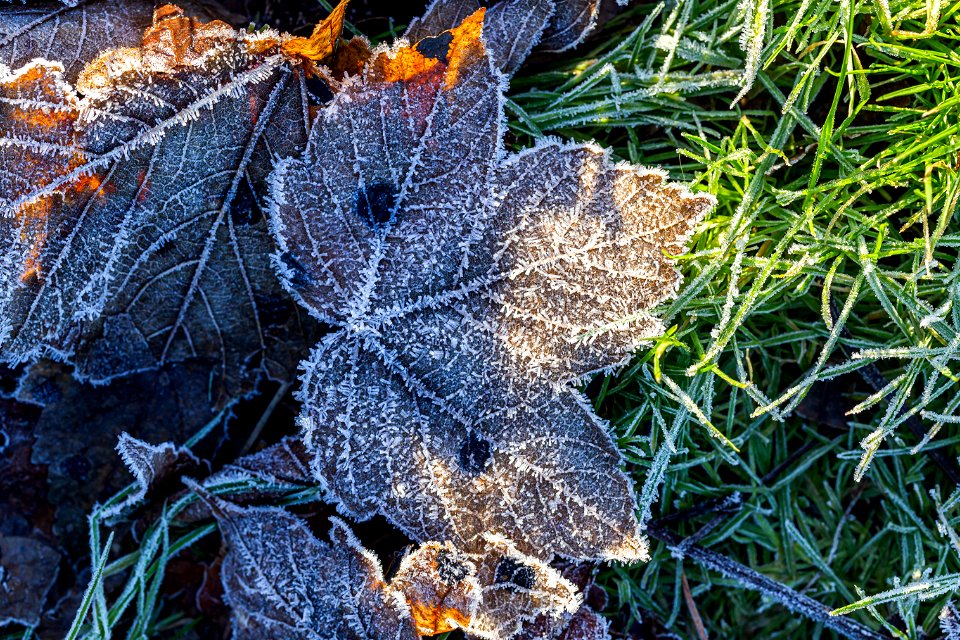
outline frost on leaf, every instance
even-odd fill
[[[481,590],[475,576],[476,568],[469,558],[459,552],[449,543],[442,544],[431,542],[422,545],[404,557],[389,587],[403,593],[418,631],[421,635],[433,635],[461,628],[468,628],[480,605]]]
[[[555,553],[571,557],[634,560],[645,556],[632,487],[606,427],[571,383],[625,362],[635,348],[664,330],[649,310],[676,291],[680,278],[667,254],[682,254],[686,236],[713,203],[666,182],[661,172],[611,162],[602,148],[548,141],[518,154],[506,154],[502,142],[502,83],[476,36],[480,11],[453,30],[445,59],[429,58],[406,46],[377,51],[364,77],[339,93],[317,121],[304,158],[280,162],[273,179],[271,221],[280,249],[275,261],[287,287],[315,316],[335,326],[304,363],[301,421],[315,472],[346,514],[362,520],[381,512],[414,539],[450,541],[469,554],[483,547],[485,531],[513,540],[521,552],[548,559]]]
[[[241,495],[234,494],[233,501],[245,503],[275,499],[294,489],[313,487],[317,483],[310,470],[310,459],[301,438],[290,436],[282,439],[278,442],[257,452],[241,457],[205,479],[202,484],[207,489],[228,483],[243,483],[246,489]],[[210,517],[209,506],[201,502],[191,504],[179,518],[184,521],[193,522]]]
[[[475,637],[495,639],[513,637],[524,624],[541,616],[547,620],[557,620],[576,611],[582,602],[576,586],[564,578],[553,568],[534,557],[522,553],[509,541],[499,536],[487,535],[485,552],[478,561],[477,579],[482,589],[481,603],[468,631]]]
[[[302,521],[282,509],[271,507],[239,507],[207,495],[205,499],[216,515],[227,549],[222,568],[222,578],[226,601],[232,609],[233,640],[261,640],[265,638],[296,638],[300,640],[321,640],[363,638],[413,640],[418,638],[402,595],[387,589],[379,563],[373,555],[364,549],[342,521],[333,518],[329,544],[318,540]]]
[[[3,227],[0,258],[0,358],[19,362],[43,355],[75,360],[79,376],[97,381],[194,358],[208,361],[219,384],[214,387],[232,395],[262,371],[281,378],[297,359],[302,324],[294,304],[277,284],[268,257],[273,248],[261,210],[265,181],[276,153],[296,151],[306,143],[312,99],[304,71],[309,55],[323,57],[330,48],[287,55],[283,48],[295,39],[275,32],[241,33],[221,22],[201,23],[169,4],[158,9],[139,46],[110,49],[100,54],[79,73],[75,89],[64,80],[61,64],[37,61],[16,71],[0,69],[0,125],[5,143],[0,149],[0,223]]]
[[[580,43],[595,26],[599,9],[599,0],[503,0],[488,8],[484,19],[483,40],[493,61],[502,72],[511,74],[517,70],[535,46],[547,51],[562,51],[573,47]],[[432,45],[446,37],[441,32],[454,28],[481,6],[479,0],[435,0],[427,8],[423,16],[412,21],[406,35],[412,41],[424,40],[416,46]]]
[[[198,465],[199,461],[188,449],[176,446],[171,442],[165,442],[158,445],[152,445],[123,432],[118,440],[117,449],[123,462],[134,477],[136,489],[121,502],[106,509],[101,513],[104,517],[113,518],[142,503],[149,490],[170,474],[178,470]]]
[[[8,5],[0,6],[0,61],[12,68],[19,68],[35,58],[50,59],[63,65],[65,79],[74,82],[85,64],[107,49],[139,46],[144,30],[151,26],[153,13],[156,3],[152,0],[84,0],[70,1],[42,0],[25,3],[14,0]],[[204,0],[198,0],[191,2],[179,2],[186,12],[199,15],[211,13]]]
[[[541,0],[504,0],[487,9],[483,22],[483,41],[495,65],[504,73],[511,74],[517,70],[540,39],[554,11],[554,2]],[[427,9],[423,17],[413,20],[406,34],[419,51],[439,50],[451,37],[449,32],[481,7],[477,0],[435,0]]]
[[[517,636],[517,640],[611,640],[608,621],[593,610],[588,605],[584,604],[571,615],[566,615],[558,619],[539,618],[533,623],[524,627],[523,631]]]

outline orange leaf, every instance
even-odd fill
[[[449,89],[457,84],[461,68],[477,62],[485,53],[481,37],[485,9],[481,8],[463,20],[459,26],[433,37],[424,38],[412,46],[399,49],[393,56],[382,54],[374,61],[374,71],[377,78],[387,82],[412,81],[429,77],[438,72],[445,72],[445,81],[444,88]]]
[[[310,62],[319,62],[330,56],[333,52],[342,32],[346,8],[349,0],[341,0],[328,17],[316,25],[312,34],[309,38],[297,37],[286,40],[281,46],[281,52],[290,57]]]

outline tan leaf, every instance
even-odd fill
[[[519,551],[545,560],[556,553],[576,558],[636,560],[645,556],[632,487],[607,428],[572,384],[627,361],[635,348],[664,331],[651,309],[676,292],[680,278],[669,255],[682,254],[686,237],[714,202],[666,182],[663,172],[612,162],[600,147],[547,140],[516,155],[503,150],[502,81],[479,41],[453,37],[447,54],[418,65],[423,52],[403,45],[376,51],[364,77],[346,86],[318,119],[304,158],[280,162],[273,180],[271,221],[280,250],[275,261],[287,287],[316,317],[336,327],[304,363],[302,423],[315,472],[346,514],[362,520],[381,512],[414,539],[450,541],[469,554],[481,549],[488,532],[514,541]],[[463,29],[474,33],[475,16],[466,19]]]
[[[333,517],[329,543],[318,540],[302,521],[284,510],[272,507],[240,507],[214,497],[194,486],[215,513],[227,550],[222,567],[222,579],[226,599],[232,611],[232,636],[234,640],[262,640],[266,638],[296,638],[300,640],[344,640],[356,638],[411,640],[419,638],[402,595],[387,589],[378,560],[361,545],[345,523]]]
[[[475,578],[476,568],[469,558],[460,553],[449,543],[442,544],[431,542],[422,545],[404,557],[389,587],[404,595],[419,633],[425,635],[433,635],[468,627],[476,614],[481,599],[481,589]]]

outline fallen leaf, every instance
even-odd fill
[[[664,331],[651,309],[676,292],[681,279],[669,256],[683,253],[686,237],[714,202],[666,182],[664,172],[612,162],[600,147],[547,140],[517,154],[503,149],[502,83],[476,35],[477,13],[453,31],[446,57],[428,58],[414,48],[378,49],[364,76],[339,92],[317,121],[304,157],[280,162],[273,178],[271,222],[279,247],[275,262],[289,291],[317,318],[334,326],[304,363],[301,422],[315,472],[344,513],[361,521],[381,512],[413,539],[449,541],[468,554],[482,549],[487,532],[513,540],[520,551],[545,560],[557,554],[574,558],[636,560],[646,556],[632,488],[608,429],[573,385],[628,361],[633,350]]]
[[[534,623],[525,627],[521,634],[517,636],[517,640],[611,640],[608,621],[591,609],[588,605],[584,604],[574,613],[558,620],[539,619]]]
[[[525,623],[541,618],[555,622],[574,613],[581,604],[582,599],[576,586],[568,580],[562,577],[558,571],[534,557],[522,553],[509,541],[499,536],[487,535],[485,552],[477,559],[477,580],[481,587],[482,595],[481,602],[468,630],[471,635],[492,640],[511,638],[519,632]]]
[[[443,544],[432,542],[423,544],[403,558],[396,574],[390,582],[390,588],[403,593],[419,633],[428,636],[455,630],[468,628],[480,605],[481,590],[475,576],[476,570],[474,563],[449,543]]]
[[[483,33],[485,45],[498,68],[509,76],[516,71],[535,47],[545,51],[558,52],[572,48],[578,44],[595,28],[599,11],[599,0],[503,0],[487,9]],[[436,47],[444,39],[443,32],[458,25],[482,6],[480,0],[435,0],[427,8],[423,16],[412,21],[405,35],[420,48],[424,46]]]
[[[570,49],[581,43],[593,30],[596,26],[600,7],[600,0],[554,0],[555,9],[543,38],[538,45],[544,51],[558,52]]]
[[[104,519],[111,519],[120,516],[143,502],[149,490],[170,474],[182,469],[188,469],[199,465],[200,461],[186,447],[180,447],[169,441],[156,445],[152,445],[123,432],[118,439],[117,450],[125,465],[134,477],[136,489],[120,502],[104,509],[101,514]]]
[[[509,75],[517,70],[540,39],[555,9],[553,0],[506,0],[497,3],[486,10],[483,22],[483,37],[485,46],[498,69]],[[427,52],[442,52],[450,30],[459,25],[481,7],[479,0],[436,0],[427,7],[423,17],[412,20],[405,35],[411,42],[415,42],[415,49]]]
[[[378,560],[364,548],[341,520],[333,518],[329,544],[318,540],[301,520],[278,507],[240,507],[208,495],[195,486],[216,515],[227,550],[222,567],[222,578],[226,599],[232,610],[233,640],[261,640],[265,638],[296,638],[300,640],[367,638],[406,640],[419,638],[402,595],[387,589]]]
[[[41,405],[33,430],[32,463],[46,467],[46,497],[56,510],[52,532],[72,557],[88,557],[88,516],[96,503],[103,502],[129,484],[130,478],[114,446],[123,432],[148,442],[184,442],[216,416],[209,398],[209,372],[199,363],[177,365],[131,375],[102,387],[76,381],[68,366],[42,361],[29,369],[17,390],[20,401]]]
[[[158,9],[138,46],[105,50],[83,68],[72,86],[61,63],[38,60],[16,71],[0,70],[0,132],[7,143],[0,148],[4,187],[0,201],[4,234],[0,249],[0,357],[9,362],[32,361],[41,355],[76,362],[78,377],[99,382],[173,362],[201,359],[210,365],[220,404],[249,390],[262,373],[281,380],[289,376],[314,328],[278,285],[267,256],[274,250],[260,209],[275,153],[296,151],[306,143],[312,95],[304,61],[330,53],[339,22],[320,30],[326,40],[307,53],[286,56],[282,48],[295,39],[273,31],[241,32],[220,21],[202,23],[169,4]]]
[[[0,627],[12,623],[34,628],[39,624],[42,611],[48,593],[57,577],[60,554],[48,546],[32,538],[0,536]]]
[[[150,27],[156,3],[152,0],[63,0],[31,1],[26,3],[15,0],[6,5],[0,5],[0,61],[14,70],[37,58],[56,61],[64,66],[64,78],[73,83],[84,66],[106,49],[121,47],[137,47],[140,43],[144,30]],[[235,18],[213,2],[206,0],[177,2],[190,15],[211,17],[215,14]]]

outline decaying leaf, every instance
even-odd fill
[[[524,623],[542,617],[547,620],[558,621],[576,611],[581,603],[582,599],[575,585],[561,576],[558,571],[534,557],[522,553],[509,541],[497,535],[487,535],[485,553],[477,560],[478,568],[477,580],[482,587],[482,600],[469,628],[470,633],[476,637],[494,640],[512,637],[519,632]]]
[[[506,0],[497,3],[487,9],[483,22],[483,37],[484,43],[495,65],[504,73],[511,74],[517,70],[540,39],[555,9],[553,0]],[[459,25],[482,5],[476,0],[436,0],[427,7],[425,15],[412,21],[405,36],[421,51],[430,52],[448,46],[451,35],[449,31]]]
[[[318,541],[302,521],[282,509],[271,507],[241,507],[212,496],[193,483],[191,485],[217,518],[228,551],[221,570],[226,599],[233,611],[233,638],[418,638],[462,628],[469,637],[497,640],[511,638],[525,621],[541,616],[549,620],[569,619],[580,603],[575,586],[546,564],[518,552],[512,543],[491,535],[482,553],[467,556],[449,543],[426,542],[405,555],[389,583],[385,580],[378,560],[358,542],[345,523],[333,517],[329,543]]]
[[[665,182],[663,172],[612,162],[600,147],[547,140],[518,154],[503,150],[502,79],[478,40],[480,11],[452,30],[444,56],[428,56],[408,46],[377,50],[363,78],[345,87],[319,117],[304,158],[281,161],[273,178],[271,222],[280,249],[275,260],[287,287],[316,317],[336,327],[304,362],[301,421],[315,472],[345,513],[362,520],[381,512],[413,539],[449,541],[468,554],[485,547],[485,533],[502,535],[530,556],[636,560],[646,555],[636,516],[633,492],[607,428],[571,384],[627,361],[634,348],[664,331],[651,309],[676,291],[680,278],[667,254],[682,254],[686,237],[714,201]]]
[[[17,396],[21,401],[41,405],[33,431],[32,462],[46,469],[47,498],[56,509],[53,534],[74,557],[84,557],[88,550],[88,516],[96,503],[105,501],[130,483],[130,477],[114,446],[124,431],[141,440],[149,442],[185,442],[218,414],[210,408],[209,370],[200,363],[183,364],[131,375],[103,387],[75,381],[69,366],[43,361],[30,368],[17,389]]]
[[[227,601],[233,611],[232,624],[234,640],[274,638],[293,638],[306,640],[367,638],[405,640],[419,638],[402,595],[386,589],[379,561],[365,550],[343,521],[333,518],[329,544],[319,541],[300,519],[281,509],[272,507],[240,507],[207,495],[205,499],[216,515],[227,549],[222,568],[222,579]]]
[[[73,82],[84,65],[106,49],[125,46],[137,46],[145,29],[150,26],[154,7],[154,0],[87,0],[83,2],[62,2],[52,0],[25,4],[16,1],[6,6],[0,6],[0,60],[14,70],[36,58],[53,59],[63,65],[66,79]]]
[[[497,67],[506,74],[513,74],[536,46],[545,51],[562,51],[578,45],[595,27],[599,10],[599,0],[502,0],[487,9],[483,31],[484,43]],[[417,47],[435,47],[447,38],[442,32],[455,27],[481,7],[479,0],[434,0],[427,8],[423,17],[411,21],[406,36],[413,42],[419,41]]]
[[[541,617],[531,624],[524,627],[520,635],[516,636],[517,640],[611,640],[608,621],[587,605],[583,604],[574,614],[563,616],[558,620]]]
[[[63,64],[37,60],[15,71],[0,68],[0,176],[3,237],[0,250],[0,358],[18,363],[44,355],[76,361],[78,376],[98,381],[187,359],[206,359],[227,396],[234,395],[262,371],[281,378],[299,357],[303,320],[277,283],[268,260],[272,246],[260,208],[275,153],[296,151],[306,143],[312,94],[306,70],[331,52],[343,13],[317,31],[321,40],[309,51],[302,41],[270,30],[249,34],[217,21],[203,23],[168,5],[159,8],[138,46],[103,51],[79,72],[75,88],[65,80]],[[293,53],[284,52],[294,40],[301,46]]]
[[[258,452],[244,456],[224,466],[224,468],[204,479],[203,486],[208,489],[224,483],[243,482],[249,489],[241,495],[233,495],[232,500],[243,504],[275,498],[293,489],[311,487],[317,485],[310,468],[310,457],[305,448],[302,439],[298,437],[286,437]],[[207,503],[198,502],[190,505],[180,514],[179,519],[186,522],[193,522],[211,517]]]
[[[33,627],[39,624],[41,614],[48,592],[52,587],[58,573],[59,553],[48,546],[34,539],[23,537],[7,537],[0,535],[0,627],[12,623]]]
[[[481,589],[475,577],[476,571],[474,563],[448,543],[443,544],[431,542],[422,545],[404,557],[390,584],[390,588],[403,593],[418,632],[423,635],[432,635],[469,627],[477,612],[481,596]]]
[[[555,10],[542,40],[539,45],[542,50],[555,52],[564,51],[574,47],[583,41],[596,26],[600,7],[600,0],[555,0]]]
[[[177,469],[183,469],[198,465],[199,461],[187,448],[177,446],[169,441],[156,445],[152,445],[123,432],[118,440],[117,450],[121,458],[135,479],[136,490],[119,503],[102,512],[103,517],[108,518],[117,516],[142,503],[148,492],[155,484]]]
[[[610,640],[608,621],[595,611],[604,609],[607,605],[607,596],[603,589],[595,585],[596,566],[568,561],[562,561],[553,563],[563,577],[569,580],[583,596],[583,602],[575,612],[564,611],[561,615],[540,615],[531,622],[524,625],[520,634],[516,636],[517,640]]]

